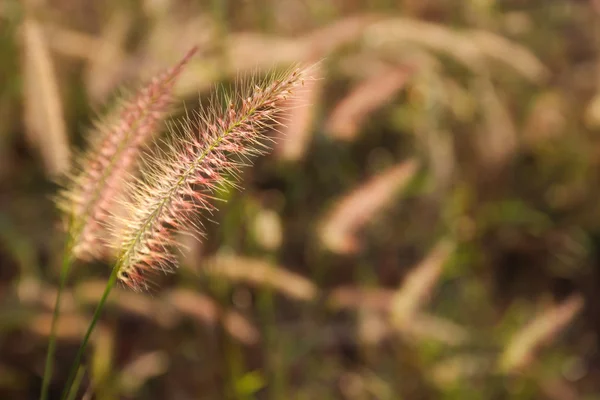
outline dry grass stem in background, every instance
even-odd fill
[[[177,76],[196,51],[195,47],[188,52],[182,60],[173,67],[156,76],[132,97],[122,102],[111,115],[105,117],[89,135],[88,149],[78,158],[74,171],[68,176],[65,190],[61,194],[58,205],[66,215],[69,223],[74,244],[73,252],[78,258],[88,259],[101,256],[106,249],[108,232],[107,228],[116,197],[120,196],[135,169],[142,150],[160,129],[160,124],[167,115],[174,100],[173,89]]]
[[[267,128],[276,128],[281,122],[286,103],[305,82],[306,69],[293,69],[282,74],[273,76],[264,82],[249,82],[235,89],[232,98],[214,98],[207,108],[198,113],[195,121],[184,120],[180,131],[170,143],[170,149],[165,152],[157,152],[143,172],[143,179],[136,183],[131,202],[127,205],[128,215],[122,223],[125,227],[121,240],[118,277],[122,282],[135,289],[147,288],[151,272],[170,272],[176,263],[174,255],[168,248],[180,246],[173,234],[177,231],[188,231],[192,228],[199,236],[204,232],[195,220],[199,212],[214,210],[215,192],[233,182],[242,168],[252,157],[265,153],[268,148],[265,133]],[[225,110],[219,105],[223,99],[226,103]]]

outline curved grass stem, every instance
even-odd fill
[[[61,400],[67,400],[71,387],[73,384],[83,356],[90,338],[95,326],[98,321],[106,303],[106,301],[117,280],[117,274],[121,265],[118,261],[113,268],[102,296],[99,302],[86,332],[83,340],[79,348],[72,365],[64,388],[61,396]]]
[[[45,362],[45,366],[40,398],[42,400],[46,400],[48,396],[48,390],[53,373],[54,361],[54,356],[56,349],[56,333],[60,312],[60,308],[62,293],[66,284],[67,279],[74,260],[72,249],[72,240],[70,239],[66,242],[59,280],[59,287],[56,296],[50,331],[48,349]]]
[[[77,372],[73,386],[70,390],[67,400],[75,400],[85,373],[85,367],[80,367]]]

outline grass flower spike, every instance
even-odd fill
[[[185,65],[197,50],[193,48],[177,64],[154,77],[149,83],[128,100],[122,101],[113,114],[99,124],[90,134],[87,151],[78,158],[75,171],[68,176],[66,188],[60,195],[59,206],[68,217],[73,243],[73,253],[77,258],[86,259],[98,258],[108,245],[103,240],[108,232],[106,227],[115,198],[134,171],[142,147],[147,144],[157,131],[162,120],[167,116],[174,99],[173,88],[177,78]]]
[[[148,273],[157,271],[168,272],[172,270],[175,260],[171,248],[177,245],[172,234],[178,230],[192,230],[201,235],[201,228],[194,222],[194,216],[199,211],[214,209],[211,203],[216,190],[234,179],[242,166],[254,156],[264,153],[267,149],[265,141],[265,127],[275,127],[281,123],[281,114],[286,109],[285,100],[294,94],[304,82],[306,70],[295,69],[258,84],[252,83],[234,91],[236,98],[214,99],[206,110],[197,114],[194,122],[188,119],[183,123],[179,133],[170,142],[170,147],[166,152],[156,153],[143,172],[142,179],[134,185],[133,200],[128,204],[120,256],[117,267],[119,280],[135,290],[148,288]]]

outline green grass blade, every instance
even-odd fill
[[[67,400],[75,400],[80,386],[84,376],[85,376],[85,367],[81,367],[80,369],[79,367],[72,387],[68,395]]]

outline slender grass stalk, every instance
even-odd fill
[[[84,376],[85,376],[85,367],[82,367],[78,369],[73,385],[68,395],[67,400],[75,400],[80,386]]]
[[[56,333],[60,311],[61,298],[74,258],[72,251],[72,241],[70,236],[67,241],[63,255],[63,260],[59,280],[59,287],[56,296],[51,325],[48,348],[45,362],[45,366],[40,397],[41,400],[46,400],[48,395],[48,389],[53,373],[53,364],[56,347]]]
[[[81,344],[78,350],[71,368],[61,396],[61,400],[66,400],[73,384],[76,378],[76,375],[88,343],[95,326],[99,319],[109,295],[117,281],[117,274],[121,265],[118,261],[113,268],[111,274],[108,279],[106,287],[93,315],[92,319]]]

